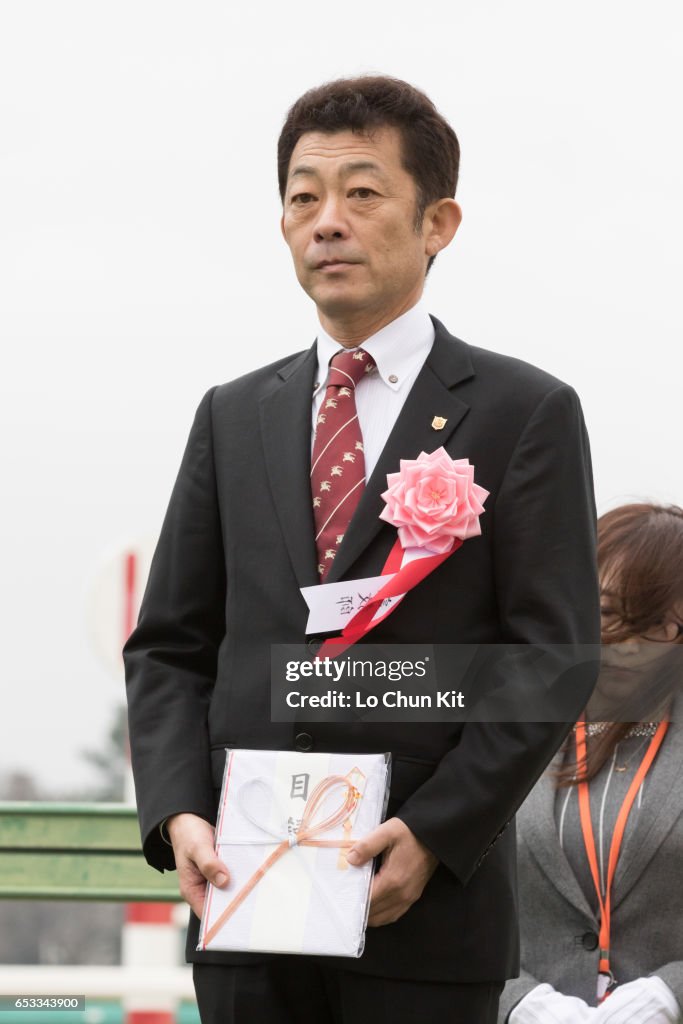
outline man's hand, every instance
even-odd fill
[[[205,819],[189,813],[180,813],[167,819],[166,830],[172,843],[177,867],[180,893],[196,915],[201,918],[208,880],[221,889],[229,882],[229,870],[216,854],[214,847],[214,829]]]
[[[360,866],[383,852],[382,864],[373,881],[368,924],[373,927],[392,923],[400,918],[420,896],[439,862],[432,852],[420,842],[402,820],[394,817],[388,820],[355,844],[347,854],[347,861],[354,866]]]

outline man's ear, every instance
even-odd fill
[[[430,258],[435,256],[451,242],[462,220],[462,211],[460,206],[454,199],[444,198],[434,202],[426,208],[423,219],[423,234],[425,242],[425,253]]]
[[[284,211],[280,220],[280,224],[281,232],[285,242],[287,242],[287,238],[285,230],[285,222]]]

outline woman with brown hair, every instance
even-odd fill
[[[499,1024],[672,1024],[683,1020],[683,699],[677,693],[683,678],[683,508],[633,503],[608,512],[598,522],[598,560],[600,573],[603,652],[600,675],[588,707],[549,768],[532,791],[517,815],[522,969],[520,977],[507,983],[500,1001]]]

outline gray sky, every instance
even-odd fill
[[[679,243],[682,233],[680,112],[683,14],[675,0],[644,5],[626,0],[549,4],[543,0],[402,3],[395,0],[297,7],[281,4],[0,0],[0,336],[3,346],[0,404],[2,531],[3,710],[0,772],[30,767],[45,786],[76,785],[89,777],[76,752],[101,742],[124,683],[97,655],[87,617],[102,563],[125,544],[157,533],[195,408],[207,387],[310,344],[317,330],[314,310],[296,283],[280,233],[275,168],[275,141],[287,107],[303,90],[327,78],[368,71],[394,73],[426,90],[461,138],[463,223],[452,249],[440,256],[430,276],[427,305],[460,338],[535,362],[578,388],[592,439],[599,510],[642,496],[683,503],[680,415],[681,340]],[[119,614],[99,612],[101,628],[116,636]]]

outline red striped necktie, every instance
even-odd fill
[[[365,464],[362,436],[356,408],[355,390],[363,376],[374,371],[376,362],[362,348],[339,351],[331,360],[326,392],[317,417],[312,455],[311,484],[318,556],[318,570],[320,582],[324,581],[355,510],[362,495],[365,483]]]

